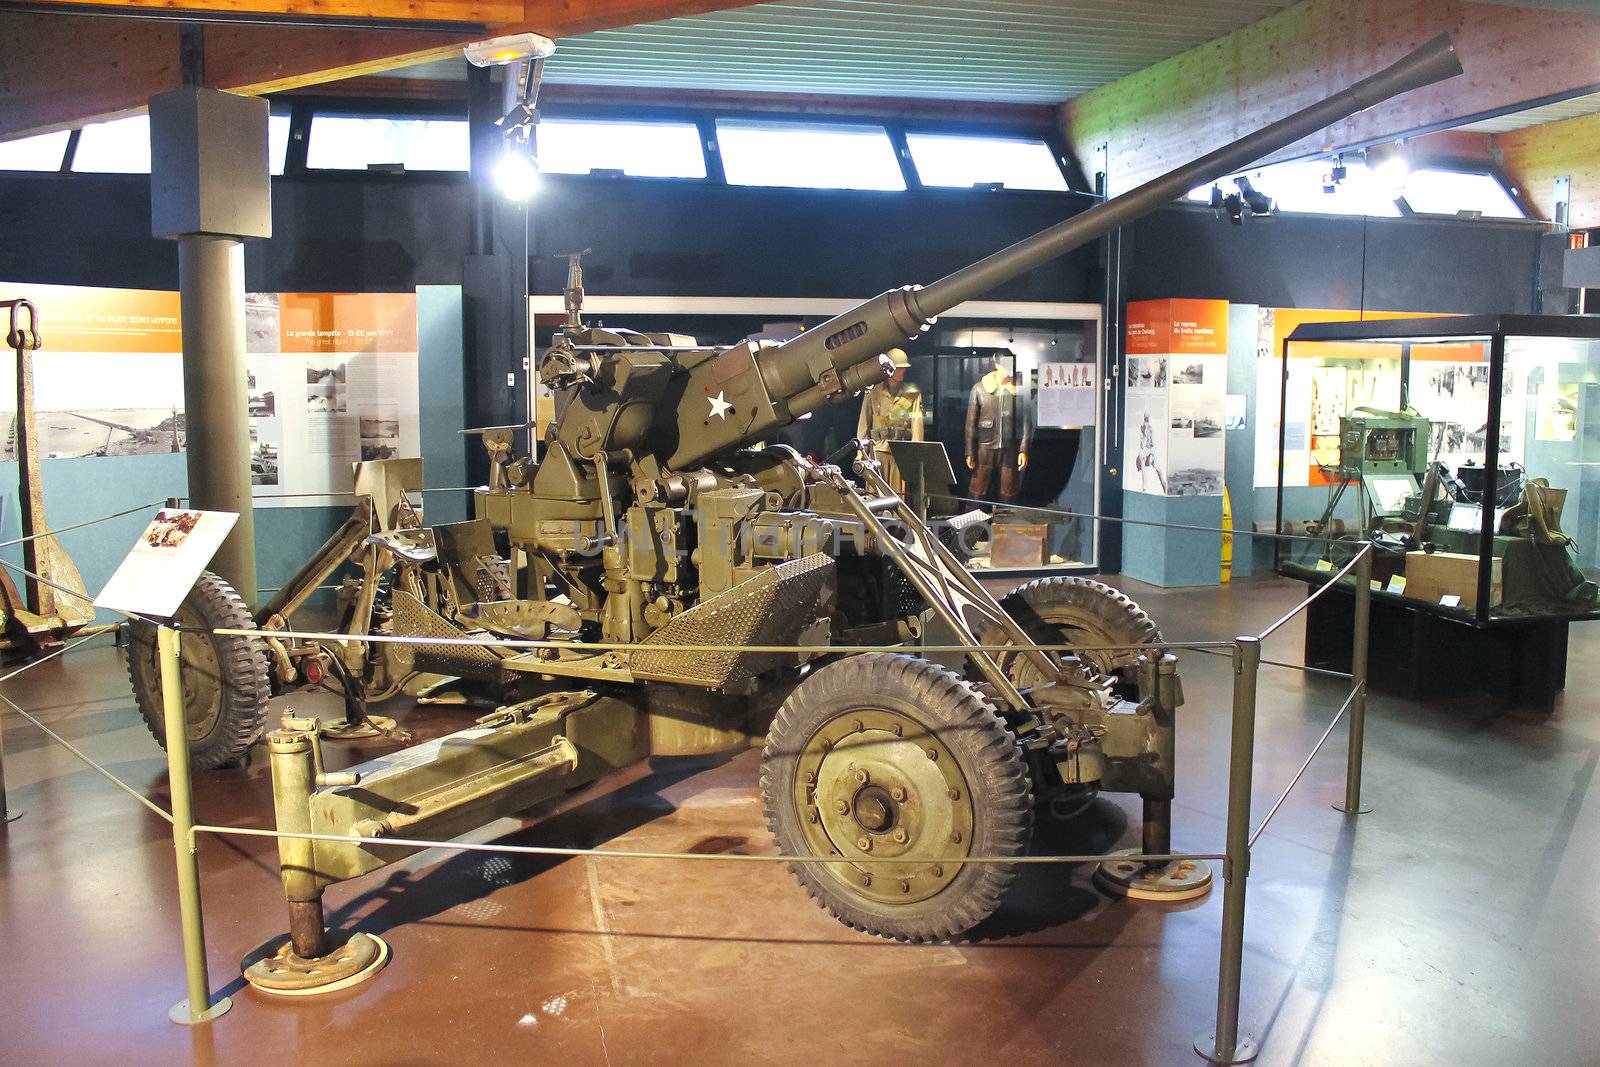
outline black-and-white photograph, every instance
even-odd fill
[[[1175,365],[1173,380],[1175,384],[1199,385],[1204,383],[1204,363],[1197,361],[1189,361]]]
[[[246,350],[252,353],[276,353],[281,346],[280,331],[280,299],[277,293],[250,292],[245,295]]]
[[[346,364],[340,363],[332,366],[320,366],[308,365],[306,373],[307,387],[307,411],[311,413],[345,413],[348,408],[348,394]]]
[[[272,417],[276,415],[276,397],[273,390],[259,388],[256,374],[252,372],[247,375],[247,401],[250,418]]]
[[[1222,493],[1222,472],[1218,470],[1190,467],[1175,471],[1167,480],[1167,492],[1169,496],[1193,496],[1216,495]]]

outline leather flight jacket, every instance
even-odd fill
[[[967,407],[965,431],[966,454],[974,458],[983,452],[1027,453],[1032,431],[1030,406],[1027,397],[1014,387],[998,387],[991,393],[980,379],[971,390]]]

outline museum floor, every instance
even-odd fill
[[[1105,900],[1089,886],[1089,869],[1029,866],[1001,914],[967,944],[915,948],[876,941],[832,922],[779,865],[560,860],[434,852],[328,891],[331,919],[384,935],[395,951],[391,965],[368,986],[315,1001],[270,1001],[239,986],[238,960],[286,925],[270,841],[205,839],[202,864],[212,982],[234,994],[234,1010],[211,1026],[185,1030],[166,1019],[183,990],[170,839],[163,825],[12,713],[4,721],[10,804],[23,815],[0,835],[0,1057],[13,1065],[277,1061],[409,1065],[503,1061],[558,1064],[979,1063],[1185,1064],[1214,1010],[1220,892],[1182,911]],[[1600,1063],[1600,1021],[1590,995],[1600,977],[1599,799],[1589,795],[1600,753],[1600,627],[1574,628],[1568,694],[1547,722],[1476,708],[1428,708],[1375,697],[1368,727],[1366,797],[1376,810],[1354,823],[1328,808],[1342,790],[1344,742],[1336,735],[1258,845],[1250,886],[1241,1026],[1264,1039],[1263,1065]],[[586,790],[524,824],[498,823],[484,836],[529,843],[705,851],[770,851],[754,786],[757,752],[656,769]],[[133,709],[117,651],[91,646],[6,684],[4,691],[135,785],[164,800],[164,762]],[[1224,658],[1186,657],[1175,845],[1207,852],[1221,847],[1229,670]],[[1292,774],[1337,705],[1336,685],[1270,667],[1263,674],[1256,782],[1257,819]],[[1222,637],[1258,629],[1292,604],[1303,587],[1266,578],[1222,590],[1162,591],[1126,583],[1174,639]],[[265,759],[248,770],[197,775],[197,813],[208,822],[260,825],[271,806]],[[1042,848],[1083,851],[1133,837],[1124,808],[1104,803],[1077,824],[1047,829]],[[460,726],[471,713],[429,707],[410,719],[433,733]],[[1301,634],[1292,626],[1269,646],[1268,656],[1296,658]]]

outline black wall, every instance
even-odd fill
[[[585,266],[589,291],[616,295],[868,296],[903,283],[930,280],[1087,206],[1086,199],[1051,194],[946,192],[882,193],[736,188],[658,181],[547,177],[535,205],[532,244],[534,292],[559,293],[564,280],[564,252],[592,248]],[[470,196],[464,176],[338,176],[274,180],[273,239],[247,243],[247,286],[261,291],[404,291],[418,284],[459,283],[469,235]],[[29,282],[148,288],[177,287],[176,246],[150,237],[148,178],[123,175],[0,175],[0,200],[14,207],[0,245],[0,277]],[[1024,276],[993,295],[1000,300],[1095,300],[1098,256],[1092,248]]]
[[[559,254],[591,247],[586,270],[590,292],[625,295],[866,296],[907,282],[925,282],[1084,208],[1085,199],[1048,194],[933,191],[882,193],[736,188],[660,181],[548,177],[535,206],[532,246],[534,292],[559,293],[566,268]],[[1533,226],[1462,220],[1376,220],[1286,214],[1233,226],[1202,208],[1173,207],[1124,230],[1125,298],[1207,297],[1267,305],[1451,312],[1527,312],[1535,309],[1539,230]],[[469,230],[469,191],[464,176],[340,176],[274,180],[274,239],[247,244],[247,284],[265,291],[403,291],[421,283],[459,283]],[[0,234],[0,277],[15,281],[129,287],[176,288],[176,246],[149,237],[148,180],[140,175],[0,175],[0,201],[8,205],[8,222]],[[991,295],[999,300],[1098,301],[1102,295],[1098,248],[1091,247],[1029,274]]]
[[[1447,219],[1364,219],[1308,215],[1279,215],[1235,225],[1215,218],[1208,208],[1182,206],[1165,209],[1127,228],[1123,236],[1127,299],[1211,298],[1269,306],[1435,312],[1532,313],[1535,307],[1540,228],[1527,224]]]

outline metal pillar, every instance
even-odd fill
[[[171,1020],[187,1026],[211,1021],[231,1009],[231,998],[224,995],[212,998],[210,994],[201,904],[197,846],[192,833],[193,816],[187,729],[181,674],[180,639],[178,631],[163,625],[157,632],[164,716],[164,728],[171,798],[172,832],[176,861],[180,912],[188,996],[169,1010]]]
[[[239,519],[213,561],[213,569],[224,577],[249,605],[257,599],[253,522],[250,491],[243,238],[271,236],[270,181],[267,152],[268,107],[265,101],[192,86],[150,98],[152,167],[151,186],[152,235],[178,240],[189,496],[194,507],[238,513]],[[186,70],[199,61],[191,38]]]
[[[1356,588],[1355,592],[1352,658],[1352,695],[1349,709],[1346,793],[1343,803],[1333,806],[1349,815],[1364,814],[1372,810],[1361,805],[1361,785],[1367,686],[1371,599],[1372,548],[1368,546],[1363,549],[1355,572]]]
[[[1257,684],[1261,653],[1259,638],[1242,635],[1235,642],[1232,724],[1229,766],[1229,784],[1224,871],[1225,885],[1223,907],[1215,1031],[1202,1033],[1195,1042],[1195,1050],[1206,1059],[1221,1065],[1251,1062],[1259,1052],[1254,1038],[1238,1033],[1238,1022],[1247,880],[1250,861],[1250,819]]]
[[[505,137],[497,122],[506,112],[505,89],[496,79],[496,68],[469,67],[467,83],[472,211],[467,253],[463,262],[463,310],[464,402],[468,426],[515,425],[527,422],[531,408],[530,384],[529,245],[531,198],[514,202],[499,193],[492,175],[504,152]],[[468,484],[487,483],[489,463],[484,448],[465,439]],[[499,68],[499,78],[514,77],[514,67]]]
[[[238,513],[239,520],[215,556],[210,568],[227,580],[249,604],[255,604],[257,588],[249,455],[243,240],[234,237],[190,234],[178,238],[181,304],[187,472],[191,505],[199,509]]]

